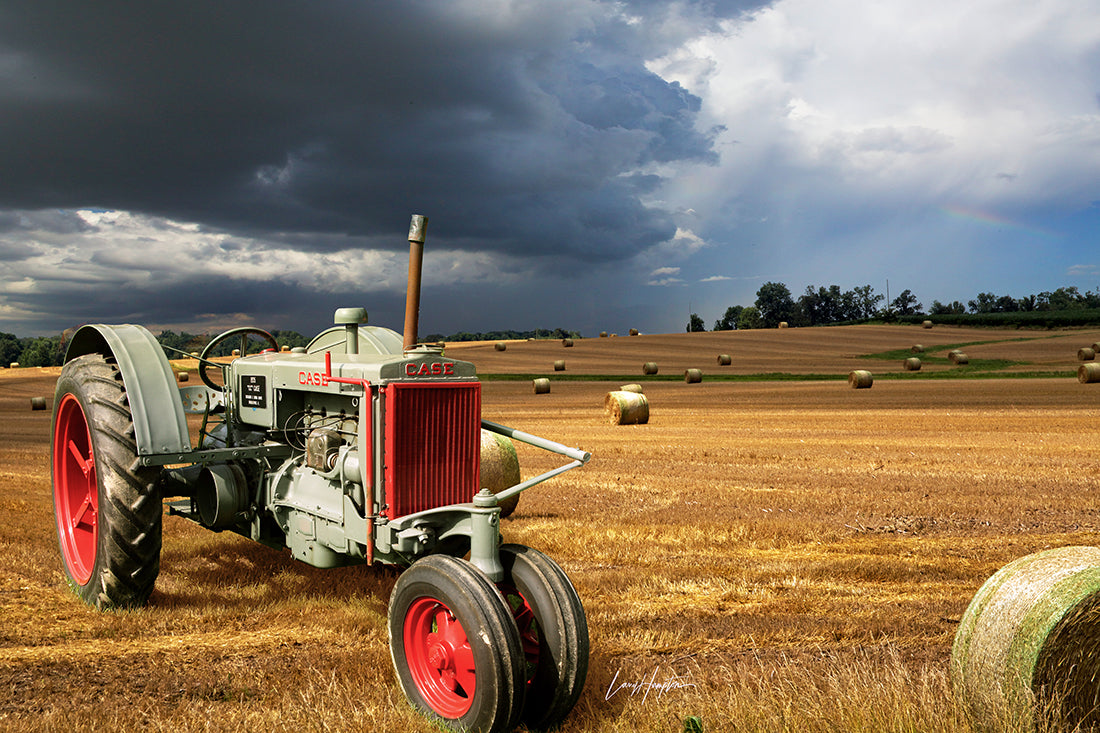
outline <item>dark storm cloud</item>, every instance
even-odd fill
[[[46,2],[7,4],[0,11],[0,208],[38,209],[97,206],[141,212],[259,236],[288,232],[375,234],[394,231],[416,210],[433,218],[433,234],[444,242],[476,241],[479,248],[608,260],[627,257],[670,238],[676,230],[667,214],[639,199],[654,183],[632,173],[650,163],[713,159],[711,136],[694,130],[699,99],[645,69],[643,56],[654,48],[654,25],[630,22],[611,6],[580,2],[546,2],[479,12],[460,4],[425,2],[199,2],[182,3]],[[662,4],[639,2],[626,12],[664,19],[674,6],[695,15],[740,13],[741,3]]]

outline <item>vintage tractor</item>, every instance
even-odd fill
[[[320,568],[375,562],[404,567],[390,597],[388,619],[391,654],[398,680],[412,704],[456,729],[501,732],[522,722],[533,729],[552,727],[567,715],[580,695],[587,674],[589,641],[584,609],[572,584],[557,563],[533,548],[501,542],[499,503],[534,485],[589,461],[588,453],[481,419],[480,384],[473,365],[446,356],[441,345],[417,344],[420,276],[426,218],[414,215],[409,233],[410,265],[404,337],[389,329],[367,326],[363,308],[337,309],[334,327],[319,334],[307,347],[282,352],[272,335],[255,328],[237,328],[216,336],[199,357],[202,385],[179,387],[163,348],[143,326],[89,324],[73,335],[56,388],[51,461],[59,545],[68,582],[79,598],[99,609],[144,605],[158,576],[163,509],[215,531],[232,531],[275,548],[288,547],[293,557]],[[569,463],[494,494],[479,486],[480,436],[485,430],[565,456]],[[211,356],[224,343],[239,344],[241,356],[227,363]],[[202,423],[193,446],[184,413],[201,413]],[[253,355],[245,352],[257,336],[267,348]]]

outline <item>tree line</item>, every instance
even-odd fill
[[[68,342],[77,329],[69,329],[55,336],[32,337],[18,337],[13,334],[0,332],[0,367],[16,362],[22,367],[59,366],[63,364]],[[540,338],[558,339],[571,338],[581,338],[579,332],[559,328],[528,331],[459,332],[448,336],[433,333],[421,340],[427,342],[487,341]],[[181,354],[200,353],[216,334],[195,334],[184,331],[163,330],[155,337],[164,349],[169,359],[179,358]],[[272,334],[280,346],[295,347],[307,345],[311,339],[293,330],[272,330]],[[239,343],[236,339],[229,339],[218,346],[212,356],[228,356]]]
[[[795,300],[786,284],[766,281],[756,293],[757,297],[753,305],[728,307],[722,317],[714,322],[712,331],[761,328],[774,328],[784,322],[791,326],[810,326],[864,322],[874,320],[890,321],[911,319],[924,316],[972,316],[1007,313],[1077,313],[1084,316],[1086,311],[1100,308],[1100,291],[1081,293],[1077,287],[1064,287],[1018,298],[990,293],[980,293],[965,305],[957,300],[946,305],[934,299],[927,312],[910,289],[905,289],[889,303],[868,284],[844,292],[836,285],[816,287],[808,286],[803,294]],[[696,313],[690,313],[687,332],[706,331],[705,321]]]
[[[5,366],[16,363],[23,367],[60,366],[63,362],[69,340],[77,329],[69,329],[55,336],[27,337],[21,338],[9,333],[0,332],[0,365]],[[200,353],[215,335],[209,334],[193,334],[186,332],[176,333],[170,330],[164,330],[156,337],[170,359],[179,358],[180,353]],[[281,346],[295,347],[308,345],[309,339],[294,330],[276,330],[270,332]],[[228,356],[235,346],[235,340],[231,339],[220,346],[214,356]]]

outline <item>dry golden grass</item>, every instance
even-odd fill
[[[536,398],[526,382],[485,382],[484,417],[593,452],[591,464],[525,493],[514,517],[503,522],[505,538],[540,548],[564,566],[584,601],[591,630],[592,658],[586,691],[562,731],[680,731],[684,717],[699,715],[708,731],[970,731],[951,697],[946,673],[952,635],[969,600],[989,574],[1016,558],[1048,546],[1098,543],[1100,388],[1070,379],[951,381],[917,379],[876,382],[871,390],[851,390],[845,382],[647,384],[649,425],[608,426],[602,410],[608,382],[567,382]],[[54,536],[48,465],[49,412],[31,412],[30,396],[51,394],[53,375],[6,373],[0,383],[0,542],[5,559],[0,578],[0,730],[437,730],[409,708],[394,680],[386,641],[385,610],[396,574],[387,568],[312,569],[274,550],[167,517],[160,579],[147,609],[101,615],[81,605],[64,585]],[[657,336],[580,341],[569,354],[571,372],[582,368],[584,344],[645,349],[616,359],[638,366],[651,356],[674,374],[677,360],[695,359],[677,336],[658,349]],[[913,327],[903,341],[867,351],[967,340]],[[558,458],[520,445],[525,477],[558,464]],[[832,329],[789,329],[770,336],[839,338]],[[499,357],[522,356],[527,344],[510,345]],[[702,340],[708,366],[719,349]],[[593,362],[595,373],[609,373],[607,362]]]

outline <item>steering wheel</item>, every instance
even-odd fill
[[[279,346],[274,336],[262,329],[251,327],[240,327],[223,332],[209,342],[200,354],[198,371],[201,379],[205,385],[219,392],[225,392],[225,387],[214,382],[206,371],[209,366],[216,366],[207,360],[208,356],[213,353],[218,345],[234,337],[240,337],[240,355],[245,356],[249,336],[254,335],[266,340],[274,350],[279,351]]]

